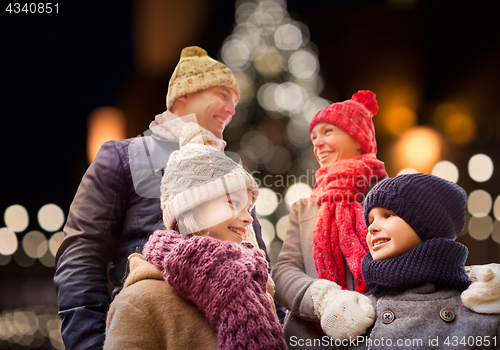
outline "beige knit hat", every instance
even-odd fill
[[[187,211],[201,204],[229,193],[244,189],[251,189],[253,206],[258,195],[258,186],[252,176],[239,164],[235,162],[223,152],[202,144],[194,143],[188,143],[182,147],[180,151],[174,151],[169,158],[161,184],[161,208],[163,212],[163,218],[166,229],[173,229],[178,217]]]
[[[182,49],[180,60],[175,69],[170,80],[166,99],[167,109],[170,110],[175,101],[178,97],[197,92],[210,88],[218,86],[225,86],[233,89],[236,93],[239,101],[240,96],[240,92],[236,78],[227,66],[215,60],[208,56],[206,51],[196,45]]]

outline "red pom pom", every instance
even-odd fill
[[[352,100],[356,101],[364,105],[372,114],[372,115],[376,115],[379,109],[378,103],[377,102],[375,93],[372,92],[368,90],[362,90],[352,95]]]

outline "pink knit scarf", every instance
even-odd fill
[[[266,287],[268,276],[268,265],[261,252],[248,243],[239,245],[207,236],[184,236],[175,231],[155,231],[144,247],[143,254],[146,260],[162,270],[165,280],[184,298],[190,300],[204,312],[211,325],[217,330],[218,347],[225,350],[246,349],[271,349],[286,350],[286,344],[283,338],[282,328],[273,310],[270,298],[266,295]]]
[[[312,202],[320,204],[317,223],[313,231],[313,252],[316,268],[319,278],[332,281],[346,289],[346,284],[344,264],[344,257],[357,285],[356,291],[361,292],[367,291],[361,269],[363,258],[368,251],[366,240],[367,230],[361,203],[364,198],[365,193],[371,183],[376,182],[387,176],[383,162],[377,159],[374,154],[364,154],[350,159],[342,160],[318,169],[315,174],[316,178],[316,183],[310,198]]]

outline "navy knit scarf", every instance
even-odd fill
[[[408,289],[431,283],[437,286],[461,290],[465,290],[471,283],[465,273],[465,263],[469,250],[463,245],[451,239],[435,238],[425,241],[405,254],[394,258],[374,261],[368,252],[364,258],[362,264],[362,270],[366,285],[369,289],[371,294],[377,295],[384,292]]]

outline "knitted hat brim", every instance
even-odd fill
[[[166,229],[173,229],[178,217],[187,211],[192,209],[202,204],[230,193],[245,189],[249,189],[252,193],[252,209],[255,204],[256,199],[258,196],[258,187],[251,175],[244,171],[242,172],[230,173],[213,181],[187,190],[177,194],[167,203],[163,209],[163,218]]]

